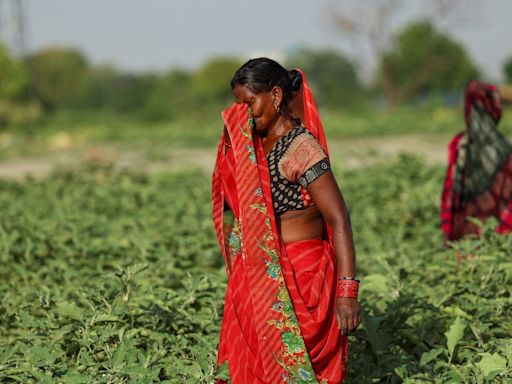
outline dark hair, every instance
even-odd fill
[[[270,92],[274,86],[279,86],[283,92],[283,106],[288,109],[288,104],[292,97],[294,91],[298,91],[302,83],[302,77],[299,71],[295,70],[288,71],[277,62],[268,58],[263,57],[249,60],[238,69],[231,81],[231,88],[233,89],[238,85],[247,87],[252,92],[257,94],[263,92]]]

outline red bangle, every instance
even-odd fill
[[[337,284],[336,291],[336,297],[355,298],[359,297],[358,296],[359,280],[353,279],[339,279]]]

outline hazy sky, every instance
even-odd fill
[[[261,53],[269,54],[273,52],[286,51],[302,46],[319,47],[332,47],[350,52],[351,47],[334,26],[329,14],[329,5],[345,1],[320,0],[136,0],[27,0],[26,6],[27,42],[31,51],[49,45],[63,45],[79,47],[94,63],[108,62],[126,69],[140,70],[151,69],[165,69],[178,66],[196,67],[212,56],[230,54],[246,57]],[[512,0],[486,0],[472,16],[470,23],[451,30],[456,37],[465,44],[476,62],[492,80],[501,77],[501,66],[504,58],[512,54],[512,23]],[[418,7],[426,2],[422,0],[409,0],[405,3]]]

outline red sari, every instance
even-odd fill
[[[314,239],[284,244],[279,235],[273,210],[268,166],[260,139],[252,134],[246,106],[235,104],[222,113],[226,129],[220,141],[212,184],[213,218],[218,240],[227,265],[228,280],[218,354],[218,365],[228,363],[231,383],[340,383],[344,377],[347,354],[347,337],[341,335],[334,315],[337,274],[336,262],[331,240]],[[303,74],[303,86],[293,105],[294,110],[299,111],[306,125],[327,151],[325,136],[313,98]],[[224,211],[225,201],[234,213],[233,232],[225,234]],[[297,100],[303,101],[296,107]]]
[[[448,147],[449,163],[446,175],[441,201],[441,226],[445,241],[452,241],[457,240],[468,234],[479,235],[479,227],[467,218],[473,217],[484,221],[491,217],[495,217],[499,223],[496,229],[497,233],[507,233],[512,231],[512,147],[496,128],[501,117],[501,106],[499,97],[496,87],[475,81],[469,84],[465,91],[465,111],[466,131],[458,134],[453,138]]]

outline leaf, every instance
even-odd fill
[[[34,368],[33,368],[29,370],[30,374],[34,376],[34,377],[38,379],[37,383],[50,384],[54,384],[56,383],[49,375],[38,370]]]
[[[449,353],[449,362],[451,362],[453,357],[455,348],[460,341],[464,335],[464,331],[466,327],[465,322],[459,317],[457,317],[453,324],[450,326],[449,330],[445,333],[447,340],[447,345]]]
[[[60,382],[63,382],[69,384],[85,384],[90,383],[91,380],[89,376],[87,376],[77,373],[70,373],[65,375],[60,378]]]
[[[444,312],[454,316],[458,316],[469,320],[472,319],[472,316],[467,313],[460,308],[456,306],[448,306],[441,309],[444,311]]]
[[[10,346],[6,346],[1,348],[0,349],[0,364],[4,364],[11,358],[17,348]]]
[[[83,350],[79,352],[79,361],[81,365],[92,365],[94,364],[94,360],[90,354],[87,351]]]
[[[503,357],[496,353],[492,354],[488,353],[481,353],[482,359],[477,364],[477,365],[484,376],[487,380],[491,380],[506,369],[507,360]]]
[[[58,356],[58,355],[54,353],[49,349],[43,346],[38,346],[38,345],[33,347],[32,352],[32,353],[39,363],[43,363],[46,365],[50,365],[54,363]]]
[[[509,365],[511,365],[512,367],[512,341],[508,341],[510,342],[506,342],[502,345],[501,349],[505,354],[505,355],[508,360]]]
[[[442,354],[444,350],[439,348],[435,348],[427,352],[424,352],[421,357],[420,362],[420,366],[424,366],[434,360],[440,355]]]
[[[97,316],[91,321],[91,324],[95,324],[101,322],[117,322],[121,320],[122,319],[118,316],[113,314],[101,314]]]
[[[361,284],[361,292],[371,292],[378,295],[387,302],[391,301],[395,298],[396,294],[390,285],[390,280],[388,277],[381,274],[372,274],[365,276]]]
[[[82,320],[83,318],[83,310],[74,303],[70,302],[59,302],[61,303],[57,303],[57,307],[56,310],[59,315],[64,317],[68,317],[73,319],[76,320]]]
[[[112,357],[112,365],[114,369],[118,369],[122,368],[125,364],[125,358],[127,350],[127,347],[125,343],[120,343],[116,348],[114,353]]]
[[[50,345],[52,345],[61,340],[65,335],[73,330],[73,328],[71,324],[67,324],[54,332],[51,336],[50,339]]]
[[[218,365],[218,370],[215,376],[216,379],[227,381],[230,381],[229,368],[228,363],[227,361],[219,366]]]
[[[18,316],[20,320],[22,326],[29,328],[33,327],[36,325],[35,318],[28,313],[28,312],[24,310],[20,310],[18,313]]]
[[[129,276],[133,276],[149,268],[148,264],[143,263],[139,263],[129,266],[127,269],[127,273]]]
[[[130,365],[125,367],[124,367],[121,372],[125,374],[133,377],[144,378],[152,378],[157,381],[158,377],[159,369],[157,368],[146,368],[139,365]]]

